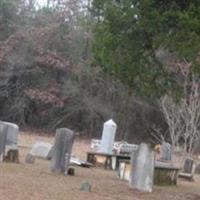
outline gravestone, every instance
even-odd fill
[[[53,153],[50,151],[52,151],[53,145],[49,143],[45,142],[36,142],[33,146],[30,152],[30,154],[31,154],[36,157],[45,158],[43,159],[48,159],[52,156],[49,154]]]
[[[52,155],[51,164],[51,171],[57,173],[64,172],[66,176],[67,175],[70,162],[71,153],[74,140],[74,133],[72,130],[65,128],[61,128],[56,130],[56,134],[54,146]]]
[[[100,147],[99,148],[99,152],[108,154],[112,154],[114,143],[115,137],[117,126],[115,122],[111,119],[110,120],[104,123],[102,136],[101,141]]]
[[[6,142],[7,126],[3,124],[0,124],[0,161],[3,161],[3,159],[5,155]]]
[[[73,176],[75,175],[75,169],[73,168],[68,168],[68,175]]]
[[[80,190],[88,192],[91,192],[91,185],[88,181],[84,181],[81,183]]]
[[[9,145],[17,145],[18,141],[19,128],[18,125],[14,124],[15,123],[5,122],[0,122],[2,123],[6,125],[7,125],[7,137],[6,144]]]
[[[193,179],[195,167],[194,166],[194,160],[191,158],[186,158],[184,163],[183,170],[183,171],[179,173],[179,177],[182,178],[189,180],[189,181],[193,181],[195,179]]]
[[[184,173],[190,173],[188,174],[192,173],[193,169],[193,166],[194,162],[192,158],[187,158],[184,163],[183,170]]]
[[[169,161],[170,161],[172,157],[172,153],[171,146],[169,143],[164,142],[160,147],[160,160]]]
[[[154,169],[154,153],[152,149],[146,144],[144,143],[143,142],[135,152],[133,152],[131,162],[131,173],[129,183],[130,187],[143,191],[150,192],[152,192],[153,185]]]
[[[29,164],[33,164],[35,160],[35,157],[30,153],[28,153],[25,159],[25,163]]]

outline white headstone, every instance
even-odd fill
[[[103,130],[99,152],[110,154],[112,154],[114,143],[115,137],[117,126],[115,122],[111,119],[110,120],[104,123]]]
[[[40,157],[43,158],[48,159],[48,157],[50,153],[50,152],[52,149],[53,145],[49,143],[45,142],[36,142],[33,146],[30,152],[30,154],[36,157]]]

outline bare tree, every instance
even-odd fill
[[[169,128],[169,133],[171,142],[173,149],[181,146],[184,148],[184,152],[190,155],[192,154],[195,146],[195,142],[198,138],[200,134],[200,77],[196,74],[192,72],[191,68],[191,64],[184,61],[177,65],[179,69],[180,74],[183,81],[183,94],[180,101],[176,102],[173,98],[168,95],[163,97],[160,102],[161,108]]]

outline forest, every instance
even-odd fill
[[[105,121],[111,118],[118,124],[117,139],[134,141],[143,140],[167,140],[175,146],[184,144],[184,149],[192,153],[196,144],[200,139],[200,4],[199,0],[85,0],[47,0],[43,6],[36,0],[0,0],[0,119],[16,123],[22,128],[39,129],[49,132],[61,127],[67,127],[73,129],[81,135],[92,138],[101,136],[102,126]]]

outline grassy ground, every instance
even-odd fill
[[[162,200],[200,200],[200,177],[196,176],[195,178],[195,182],[179,181],[178,186],[174,187],[154,187],[153,193],[149,194],[139,192],[129,188],[127,182],[121,181],[117,178],[116,172],[106,171],[102,169],[93,168],[89,169],[77,167],[75,169],[75,176],[71,177],[65,177],[62,175],[56,175],[49,172],[49,161],[37,159],[33,165],[25,164],[24,161],[25,156],[29,151],[31,146],[37,141],[44,141],[53,142],[53,138],[27,134],[22,133],[19,139],[20,143],[20,164],[16,164],[0,163],[0,200],[78,200],[76,199],[85,200]],[[73,153],[81,158],[85,158],[86,152],[89,148],[89,143],[86,141],[76,141],[73,149]],[[88,180],[92,185],[92,192],[88,193],[79,190],[80,185],[83,180]]]

